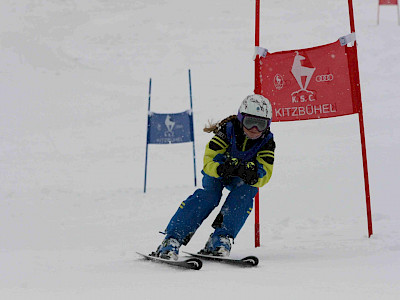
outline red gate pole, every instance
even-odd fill
[[[258,192],[255,197],[255,248],[260,247],[260,231],[259,214],[259,192]]]
[[[259,47],[259,41],[260,21],[260,0],[256,0],[255,22],[255,47]],[[255,87],[254,92],[257,94],[261,94],[260,70],[260,59],[259,55],[256,55],[255,62]]]
[[[256,196],[255,197],[255,247],[260,247],[260,234],[259,211],[259,189],[258,192]],[[259,34],[260,12],[260,0],[256,0],[255,21],[255,47],[259,47]],[[261,94],[260,75],[260,59],[258,55],[256,55],[255,62],[255,86],[254,93],[257,94]]]
[[[368,238],[373,234],[372,223],[371,209],[370,198],[369,181],[368,176],[367,157],[366,150],[365,135],[362,104],[361,97],[361,92],[360,92],[358,104],[359,112],[358,111],[359,117],[359,122],[361,142],[363,162],[364,180],[365,191],[366,199],[367,219],[368,225]],[[349,13],[350,19],[350,25],[351,33],[355,32],[355,28],[353,7],[352,0],[348,0]],[[359,75],[357,49],[357,45],[355,40],[354,47],[355,57],[356,61],[354,65],[355,65],[356,72],[355,76],[356,80],[356,84],[359,86],[360,81],[359,80]]]

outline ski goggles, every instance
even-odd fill
[[[243,118],[243,122],[242,120],[243,125],[246,129],[250,130],[255,127],[256,127],[258,131],[262,132],[266,130],[270,125],[270,119],[267,119],[259,117],[248,115],[244,115]]]

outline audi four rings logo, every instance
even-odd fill
[[[324,75],[317,75],[315,80],[317,81],[315,82],[327,82],[332,81],[334,77],[333,74],[326,74]]]

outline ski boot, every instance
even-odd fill
[[[230,237],[221,235],[217,235],[213,234],[211,234],[204,248],[198,252],[199,254],[208,255],[227,257],[230,255],[231,246]]]
[[[179,250],[179,249],[181,245],[175,238],[167,238],[163,240],[163,241],[158,247],[156,251],[151,254],[154,256],[156,256],[161,258],[171,260],[169,259],[178,260]]]

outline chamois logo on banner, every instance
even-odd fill
[[[167,128],[168,131],[165,134],[165,136],[169,135],[173,136],[174,134],[173,130],[175,125],[175,123],[171,117],[170,115],[167,115],[165,120],[165,124]]]
[[[291,94],[292,99],[292,103],[305,102],[312,102],[316,100],[316,91],[306,90],[309,84],[316,69],[311,62],[305,53],[302,55],[297,51],[295,51],[295,55],[291,71],[292,74],[296,80],[301,90],[296,91]],[[305,80],[302,79],[305,77]]]
[[[284,86],[285,83],[282,75],[280,74],[276,74],[274,78],[274,85],[277,90],[281,90]]]

